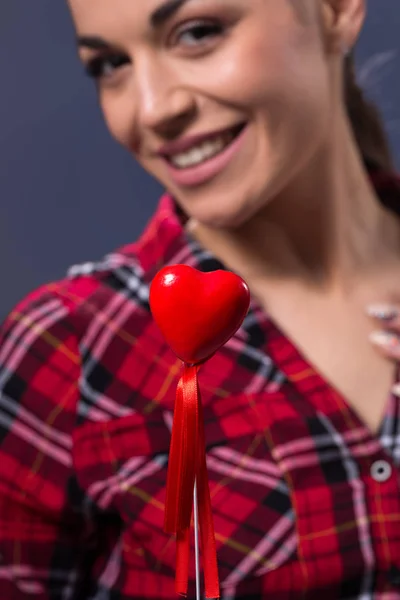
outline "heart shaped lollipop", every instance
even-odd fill
[[[150,306],[154,318],[170,347],[184,363],[183,374],[178,384],[174,411],[167,479],[164,526],[165,531],[176,535],[177,546],[176,559],[176,592],[181,595],[187,595],[189,566],[191,517],[195,498],[198,502],[198,519],[202,550],[204,557],[203,561],[206,598],[219,598],[219,582],[215,538],[207,471],[203,414],[197,375],[200,364],[212,356],[239,328],[247,312],[250,300],[249,289],[243,280],[232,273],[220,270],[205,274],[185,265],[175,265],[161,270],[153,280],[150,292]],[[196,567],[196,583],[198,583],[198,571]]]
[[[150,305],[153,316],[167,342],[176,355],[188,364],[198,364],[209,358],[234,335],[240,326],[249,308],[250,296],[247,284],[238,276],[230,272],[220,270],[208,273],[202,273],[187,265],[175,265],[162,269],[153,280],[150,293]]]

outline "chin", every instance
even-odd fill
[[[261,202],[259,197],[251,195],[247,195],[238,197],[234,193],[227,197],[218,198],[218,194],[213,195],[211,194],[204,202],[195,207],[186,202],[187,210],[184,209],[190,216],[207,228],[218,229],[237,229],[243,226],[255,216],[266,203],[265,197]],[[209,201],[212,197],[212,202]]]

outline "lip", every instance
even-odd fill
[[[213,178],[226,168],[239,150],[246,136],[248,129],[248,124],[245,124],[242,129],[232,141],[222,152],[200,164],[195,166],[182,169],[178,169],[171,164],[164,155],[165,163],[171,178],[176,185],[186,187],[194,187],[205,183]],[[203,139],[208,139],[215,136],[219,134],[214,133]],[[189,147],[193,146],[193,142]]]
[[[158,155],[164,158],[169,158],[174,155],[184,152],[201,143],[219,136],[244,126],[244,123],[238,124],[216,131],[189,136],[185,138],[164,144],[157,152]]]

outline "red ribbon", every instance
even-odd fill
[[[193,504],[194,485],[197,484],[200,538],[201,544],[206,598],[220,598],[216,548],[206,461],[203,411],[197,377],[199,367],[185,365],[182,377],[178,383],[172,432],[167,481],[164,528],[167,533],[175,534],[177,542],[176,571],[176,593],[186,596],[188,588],[190,545],[190,533]]]

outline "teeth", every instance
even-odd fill
[[[208,140],[186,152],[178,154],[170,158],[173,165],[181,169],[195,166],[202,163],[221,152],[233,139],[233,134],[229,133],[218,137],[213,140]]]

